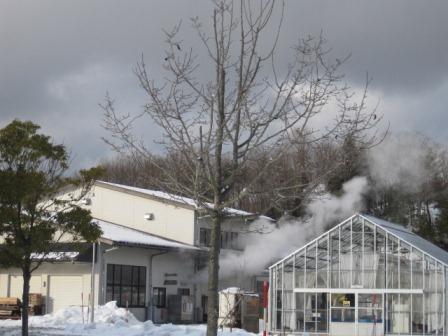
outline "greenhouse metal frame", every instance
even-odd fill
[[[350,336],[415,335],[447,335],[447,305],[448,253],[440,248],[403,227],[365,214],[356,214],[331,229],[270,267],[269,333],[274,334]]]

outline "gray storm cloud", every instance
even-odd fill
[[[164,51],[162,29],[171,27],[181,19],[183,23],[182,44],[200,51],[200,42],[189,25],[189,17],[198,16],[207,24],[211,15],[211,0],[194,1],[174,0],[134,1],[130,3],[115,0],[71,1],[58,2],[43,0],[38,2],[30,1],[0,3],[0,45],[3,51],[0,60],[0,127],[15,118],[30,119],[40,123],[45,131],[71,148],[77,167],[92,164],[110,150],[100,139],[104,134],[101,128],[102,111],[97,105],[109,90],[124,113],[137,113],[144,101],[131,71],[143,51],[148,66],[158,79],[161,75]],[[446,40],[448,1],[433,1],[430,6],[425,1],[409,0],[386,1],[322,0],[296,1],[288,0],[286,4],[286,15],[276,58],[282,65],[291,59],[291,47],[299,37],[323,32],[335,58],[353,54],[344,67],[347,82],[356,88],[362,86],[366,70],[373,78],[372,95],[381,97],[380,111],[391,124],[392,130],[417,129],[448,142],[448,136],[443,125],[448,124],[448,115],[445,110],[448,93],[448,38]],[[100,77],[85,72],[96,68],[107,69],[110,76]],[[159,132],[148,120],[145,129],[148,134]],[[74,79],[67,86],[66,79]],[[151,144],[151,136],[144,138]]]

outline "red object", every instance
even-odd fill
[[[263,336],[267,336],[267,322],[268,318],[267,313],[268,303],[268,299],[269,283],[266,281],[264,281],[263,286],[263,298],[264,316],[264,325]]]
[[[268,297],[269,283],[266,281],[264,281],[263,286],[263,307],[266,308],[268,307]]]

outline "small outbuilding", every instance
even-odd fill
[[[448,253],[402,226],[364,214],[356,214],[331,229],[270,267],[269,332],[274,335],[281,334],[347,336],[420,335],[448,335],[447,303]]]

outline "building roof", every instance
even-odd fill
[[[95,219],[95,220],[103,232],[101,238],[111,241],[115,245],[119,245],[141,247],[150,248],[165,249],[188,250],[200,250],[200,249],[192,245],[160,237],[141,231],[120,225],[101,220]]]
[[[359,215],[364,218],[370,222],[379,226],[388,232],[412,246],[418,248],[418,249],[445,264],[448,265],[448,252],[439,247],[427,240],[405,228],[404,226],[397,224],[365,214]]]
[[[177,195],[155,190],[140,188],[119,184],[102,181],[97,181],[96,183],[101,186],[108,187],[114,189],[118,189],[123,191],[127,191],[135,193],[146,196],[150,196],[151,198],[163,201],[173,202],[178,205],[186,207],[195,210],[200,208],[194,199]],[[225,208],[224,211],[227,215],[232,216],[244,216],[242,217],[256,216],[257,214],[248,212],[241,210],[233,208]],[[214,206],[211,204],[207,204],[211,207]]]
[[[407,229],[404,226],[394,223],[366,214],[355,214],[348,218],[303,246],[271,266],[270,267],[275,266],[309,245],[314,243],[329,232],[332,231],[345,224],[349,221],[357,217],[366,220],[373,225],[379,227],[388,233],[392,235],[429,256],[448,266],[448,252],[444,250],[427,240]]]

